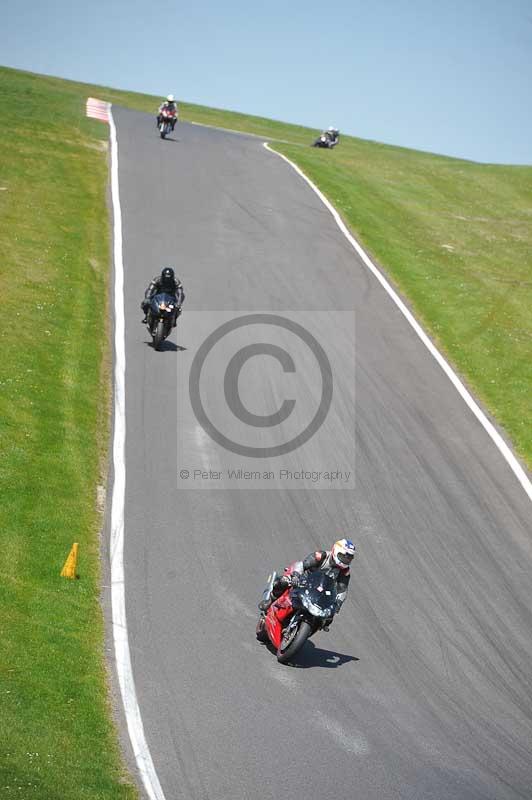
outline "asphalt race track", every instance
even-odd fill
[[[133,672],[147,740],[166,799],[227,800],[330,797],[369,800],[515,800],[532,797],[532,547],[530,502],[501,455],[389,297],[359,260],[316,195],[291,168],[256,139],[183,123],[163,143],[150,116],[113,108],[118,133],[120,190],[123,218],[126,327],[126,474],[125,553],[126,603]],[[288,480],[274,488],[230,480],[225,468],[238,466],[240,457],[212,440],[187,405],[189,373],[205,336],[230,317],[262,312],[286,316],[309,329],[315,320],[333,369],[335,385],[330,413],[319,432],[295,454],[240,460],[273,473],[285,463],[316,471],[352,464],[355,473],[347,488],[327,488],[322,482]],[[330,544],[341,535],[351,535],[358,547],[349,596],[330,631],[310,640],[293,666],[280,666],[271,652],[255,640],[256,605],[269,570]],[[302,358],[295,375],[284,371],[276,356],[258,355],[241,368],[242,405],[258,416],[275,412],[285,396],[297,395],[297,420],[312,414],[316,400],[315,362]],[[188,295],[180,323],[161,353],[153,351],[138,307],[146,284],[165,264],[174,265]],[[216,414],[226,401],[215,365],[226,367],[223,353],[202,380],[207,414]],[[181,480],[182,468],[220,471],[219,479]],[[269,429],[248,428],[255,446],[268,442]],[[220,417],[236,433],[234,413]],[[292,333],[283,330],[278,341],[287,344]],[[354,310],[355,340],[349,332]]]

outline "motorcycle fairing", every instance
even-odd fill
[[[275,647],[279,648],[281,641],[284,624],[293,612],[293,608],[289,596],[289,590],[286,590],[278,600],[274,601],[268,610],[265,619],[265,626],[270,639]]]

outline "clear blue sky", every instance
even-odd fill
[[[339,0],[329,3],[303,0],[264,4],[246,0],[197,0],[193,2],[163,0],[0,0],[0,63],[32,71],[160,95],[172,92],[180,99],[316,127],[337,126],[347,134],[480,161],[532,164],[532,0]]]

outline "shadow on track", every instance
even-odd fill
[[[332,669],[337,668],[351,661],[359,662],[360,658],[317,647],[312,641],[307,641],[302,648],[286,666],[305,669],[317,667]],[[270,642],[265,643],[268,650],[275,656],[276,650]]]
[[[169,352],[179,352],[186,351],[187,348],[176,344],[168,340],[164,340],[161,344],[158,351],[155,351],[160,353]],[[154,350],[153,341],[146,341],[146,339],[143,343],[149,346]]]
[[[318,667],[331,669],[339,667],[351,661],[357,661],[361,660],[357,657],[317,647],[312,641],[307,641],[302,649],[297,653],[291,666],[298,668],[307,668]]]

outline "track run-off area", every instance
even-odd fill
[[[294,169],[254,138],[181,122],[165,142],[158,137],[154,117],[113,107],[115,138],[113,187],[115,240],[120,242],[124,282],[116,269],[114,306],[116,335],[113,506],[110,522],[115,654],[129,734],[147,798],[222,800],[341,797],[368,800],[513,800],[532,797],[532,543],[529,498],[500,451],[400,310],[344,236],[326,206]],[[292,666],[283,666],[255,638],[256,607],[268,573],[345,535],[358,546],[347,601],[330,630],[312,637]],[[152,349],[138,307],[147,283],[165,265],[174,266],[187,295],[181,320],[161,353]],[[332,392],[315,432],[287,453],[278,450],[322,410],[323,358],[330,367]],[[276,427],[257,422],[283,409],[287,397],[293,406]],[[222,338],[219,330],[244,316],[249,321]],[[286,320],[264,350],[264,341],[277,319]],[[305,332],[314,354],[305,353],[300,336]],[[249,358],[237,363],[233,356],[244,348]],[[197,394],[192,388],[202,365]]]

